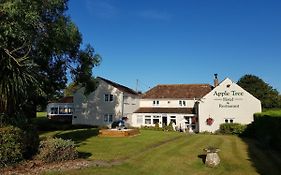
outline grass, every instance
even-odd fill
[[[261,116],[267,115],[268,116],[277,117],[281,117],[281,109],[269,109],[271,110],[266,110],[263,112],[258,114]]]
[[[255,141],[247,139],[242,139],[236,136],[216,135],[208,135],[198,134],[190,135],[174,132],[168,132],[141,130],[141,135],[128,138],[112,138],[96,137],[97,129],[81,129],[69,131],[60,131],[45,133],[54,136],[65,138],[72,138],[78,144],[78,150],[88,157],[91,160],[102,160],[110,162],[116,160],[120,160],[120,165],[116,165],[109,167],[91,167],[79,170],[72,170],[68,172],[51,172],[48,174],[97,174],[101,175],[112,174],[123,174],[121,175],[132,174],[140,175],[147,174],[196,174],[200,175],[219,174],[228,174],[232,175],[245,174],[281,174],[281,162],[280,158],[277,154],[259,147]],[[201,157],[203,153],[203,149],[209,146],[217,147],[221,149],[219,153],[221,160],[221,164],[216,168],[207,168],[203,163]]]
[[[47,112],[37,112],[36,115],[36,117],[40,118],[43,117],[47,117]]]

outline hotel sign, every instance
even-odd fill
[[[214,91],[213,96],[216,98],[213,100],[220,101],[219,105],[217,106],[220,108],[240,108],[238,100],[239,101],[243,100],[244,92],[241,92],[233,90],[231,91]]]

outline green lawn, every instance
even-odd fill
[[[269,109],[271,110],[267,110],[259,114],[262,116],[267,115],[268,116],[277,117],[281,117],[281,109]]]
[[[54,172],[50,174],[107,174],[120,174],[124,175],[128,174],[156,174],[196,174],[200,175],[219,174],[231,174],[235,175],[242,174],[281,174],[281,161],[280,156],[273,152],[265,150],[257,145],[254,141],[246,139],[242,139],[236,136],[212,135],[208,135],[198,134],[190,135],[174,132],[149,131],[141,130],[141,135],[128,138],[105,138],[97,136],[97,129],[78,129],[80,130],[60,131],[46,133],[43,135],[55,135],[64,138],[72,138],[77,143],[79,151],[86,157],[91,160],[102,160],[110,162],[119,160],[121,165],[115,165],[111,167],[92,167],[80,170],[72,170],[68,172]],[[215,169],[205,167],[200,157],[203,153],[202,149],[208,146],[214,146],[221,149],[220,155],[221,159],[221,164]]]
[[[47,112],[37,112],[36,115],[36,117],[47,117]]]

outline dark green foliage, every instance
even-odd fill
[[[93,91],[96,87],[94,78],[92,78],[92,71],[93,67],[99,65],[101,58],[95,52],[91,46],[87,46],[86,49],[79,49],[82,42],[81,34],[76,26],[65,12],[68,7],[68,0],[50,0],[46,1],[14,0],[1,0],[0,5],[0,95],[0,113],[4,113],[11,117],[18,115],[18,113],[30,114],[32,109],[34,111],[39,103],[42,107],[46,104],[47,100],[53,100],[61,97],[67,81],[67,72],[71,71],[74,82],[86,87],[86,93]]]
[[[250,93],[261,101],[263,109],[264,108],[280,108],[281,106],[281,98],[278,91],[275,89],[258,77],[253,75],[243,75],[245,76],[241,77],[237,83],[240,86],[248,92]]]
[[[166,131],[174,131],[173,127],[172,126],[173,122],[170,122],[168,126],[164,126],[163,129]]]
[[[248,126],[243,135],[249,137],[254,138],[260,142],[263,145],[268,148],[272,148],[281,151],[281,116],[277,117],[268,116],[268,115],[255,114],[254,118],[254,122]]]
[[[242,134],[245,130],[247,126],[245,125],[244,125],[237,123],[225,123],[220,125],[219,133],[224,134],[229,134],[238,135]]]
[[[24,148],[23,157],[26,159],[28,159],[35,155],[37,153],[39,145],[39,136],[37,130],[37,129],[34,125],[30,124],[27,124],[22,127],[23,133],[23,142]]]
[[[41,132],[49,131],[64,130],[78,129],[89,128],[95,128],[98,126],[84,125],[72,125],[71,123],[63,122],[59,121],[51,120],[45,117],[40,117],[32,120],[32,121],[36,126],[38,131]]]
[[[171,123],[167,126],[160,127],[158,123],[156,124],[154,125],[156,126],[141,126],[141,129],[147,130],[162,131],[174,131],[172,125],[172,123]]]
[[[19,162],[19,161],[23,160],[24,144],[24,134],[22,130],[16,127],[12,126],[8,126],[0,128],[0,167],[4,167],[10,165],[12,165]]]
[[[78,152],[77,152],[73,141],[69,140],[64,140],[60,138],[47,138],[47,140],[44,140],[40,142],[40,146],[39,153],[37,157],[37,159],[38,159],[45,162],[55,162],[68,160],[72,160],[78,158]]]
[[[4,115],[0,115],[0,127],[11,126],[13,126],[20,129],[22,133],[21,137],[22,141],[22,150],[23,158],[30,158],[37,152],[39,144],[39,136],[36,128],[29,119],[21,116],[11,117]]]

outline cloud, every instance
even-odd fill
[[[167,21],[171,19],[172,17],[172,15],[166,12],[164,12],[156,10],[146,10],[139,12],[138,16],[140,16],[140,17],[145,19],[156,20]]]
[[[112,3],[110,0],[87,0],[86,3],[87,9],[90,14],[96,16],[100,18],[110,18],[114,17],[117,13],[117,9]]]

